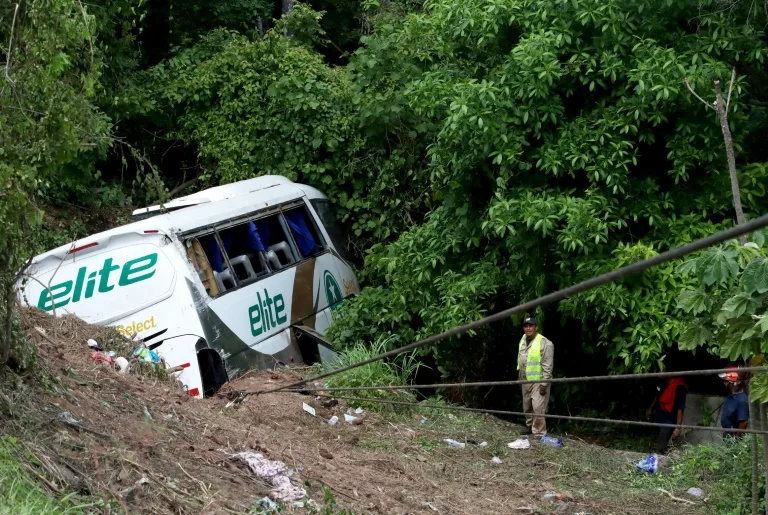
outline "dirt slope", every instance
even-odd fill
[[[294,484],[305,485],[315,508],[284,506],[285,511],[341,513],[343,509],[358,513],[421,513],[466,514],[489,513],[705,513],[704,506],[675,502],[659,492],[630,489],[636,455],[611,451],[570,439],[562,450],[538,445],[528,451],[511,451],[505,444],[515,438],[514,427],[490,417],[449,416],[447,412],[411,413],[364,413],[361,426],[343,423],[344,403],[326,409],[313,397],[288,392],[248,397],[242,404],[229,407],[226,397],[194,401],[170,382],[120,373],[90,359],[85,340],[107,338],[105,330],[87,325],[73,318],[56,319],[37,312],[26,312],[29,338],[40,346],[40,362],[50,374],[27,379],[26,384],[0,396],[1,430],[18,436],[28,450],[29,462],[49,490],[58,496],[73,491],[104,498],[105,511],[140,513],[259,513],[256,502],[272,488],[257,478],[231,454],[255,450],[296,470]],[[296,371],[254,372],[229,385],[234,388],[249,390],[285,383],[298,377]],[[450,448],[441,440],[448,438],[489,442],[487,447]],[[565,493],[565,499],[556,503],[541,499],[545,492]],[[304,401],[318,409],[316,418],[301,410]],[[342,420],[333,426],[324,422],[334,414]],[[490,463],[493,455],[503,459],[501,466]],[[35,326],[45,329],[46,337],[38,335]],[[143,477],[149,482],[132,489]],[[70,413],[77,426],[62,412]]]

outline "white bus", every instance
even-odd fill
[[[280,363],[308,363],[331,360],[335,354],[322,336],[332,321],[333,312],[344,299],[360,292],[353,270],[344,259],[344,247],[327,198],[317,190],[279,176],[264,176],[199,192],[167,203],[133,211],[136,221],[50,251],[35,258],[18,287],[22,302],[57,315],[74,314],[90,323],[113,326],[128,337],[135,333],[159,353],[169,367],[183,367],[178,376],[191,396],[211,396],[225,382],[252,368],[270,368]]]

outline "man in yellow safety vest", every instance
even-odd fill
[[[523,322],[524,335],[519,342],[518,364],[519,380],[535,380],[552,378],[554,355],[554,347],[552,342],[539,333],[536,319],[532,317],[526,317]],[[538,415],[545,415],[550,393],[550,383],[542,384],[531,383],[522,385],[523,409],[526,414],[526,428],[521,434],[532,434],[536,439],[546,434],[546,419]]]

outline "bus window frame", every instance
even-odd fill
[[[205,226],[179,235],[185,247],[188,240],[213,234],[226,263],[228,268],[233,269],[219,232],[239,225],[277,215],[281,227],[287,237],[286,241],[297,259],[294,263],[276,270],[270,269],[270,273],[254,280],[244,282],[237,279],[236,274],[232,274],[235,283],[235,287],[220,292],[215,296],[210,296],[208,292],[203,286],[202,290],[209,299],[218,299],[227,294],[258,283],[266,279],[295,267],[311,259],[316,259],[327,253],[331,253],[332,249],[322,230],[322,225],[315,219],[317,215],[311,205],[306,200],[306,196],[285,203]],[[283,213],[297,208],[303,208],[319,239],[318,245],[322,247],[321,251],[311,257],[303,257],[297,245]],[[187,257],[187,261],[194,266]]]

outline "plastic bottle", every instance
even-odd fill
[[[464,449],[466,445],[465,443],[456,441],[452,439],[444,439],[445,442],[452,447]]]
[[[542,444],[549,445],[558,448],[565,446],[563,442],[560,438],[552,437],[545,435],[541,437],[540,442]]]

